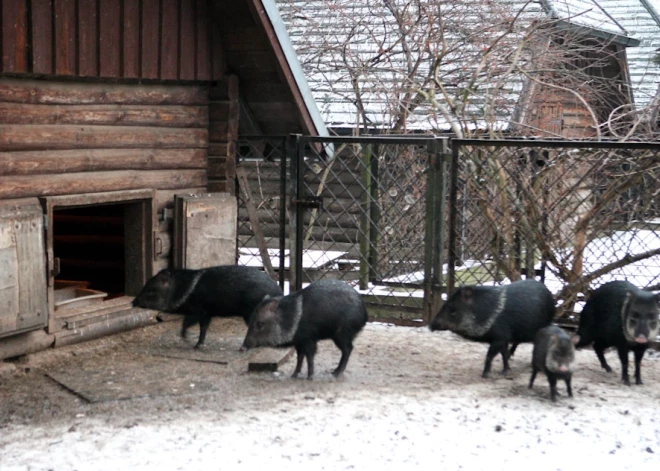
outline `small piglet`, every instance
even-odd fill
[[[265,295],[275,296],[282,295],[282,290],[265,272],[252,267],[229,265],[196,270],[186,269],[164,269],[148,281],[133,302],[133,306],[184,315],[181,334],[184,339],[188,328],[198,323],[200,324],[200,334],[195,348],[199,348],[204,343],[207,330],[213,317],[224,317],[241,316],[248,325],[250,315]]]
[[[297,353],[297,364],[292,376],[297,377],[301,371],[303,359],[307,358],[308,379],[312,379],[314,372],[314,358],[319,340],[331,339],[341,351],[341,360],[332,374],[337,377],[344,371],[353,348],[353,341],[368,320],[367,310],[361,296],[345,282],[334,280],[320,280],[299,291],[290,295],[264,299],[252,315],[243,345],[244,350],[261,346],[280,347],[294,346]]]
[[[571,383],[573,368],[573,363],[575,358],[573,342],[571,338],[564,330],[557,326],[548,326],[538,331],[535,337],[532,358],[532,372],[528,388],[532,388],[536,375],[540,371],[546,374],[550,386],[551,400],[556,402],[557,390],[557,380],[562,378],[565,382],[568,396],[572,398],[572,388]]]

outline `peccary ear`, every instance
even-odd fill
[[[460,291],[461,300],[466,303],[472,303],[473,297],[473,291],[472,287],[462,287]]]
[[[273,299],[268,302],[259,309],[260,319],[263,321],[273,319],[277,320],[279,316],[278,311],[279,304],[279,300]]]
[[[580,339],[580,335],[579,335],[576,334],[571,337],[571,342],[574,344],[572,345],[577,345],[579,343]]]
[[[170,285],[172,278],[172,274],[168,269],[164,269],[159,272],[157,276],[157,280],[160,285],[164,287],[168,287]]]

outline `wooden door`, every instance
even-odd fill
[[[38,198],[0,201],[0,337],[46,327],[48,320],[46,263],[45,258],[43,210]]]
[[[237,215],[237,204],[236,197],[226,193],[213,193],[198,195],[175,195],[174,241],[174,267],[195,269],[221,265],[232,265],[236,263]]]

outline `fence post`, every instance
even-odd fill
[[[446,283],[443,271],[444,255],[447,237],[446,236],[446,215],[447,209],[446,205],[447,195],[447,163],[451,161],[451,155],[448,144],[448,140],[443,138],[439,143],[440,147],[437,158],[437,165],[438,169],[435,173],[435,177],[434,186],[436,187],[434,204],[435,212],[434,244],[433,251],[434,256],[433,263],[433,284],[432,315],[440,308],[443,285],[446,289]]]
[[[372,280],[379,278],[378,265],[379,256],[378,251],[379,223],[380,216],[379,199],[380,198],[379,191],[380,182],[379,169],[379,153],[380,149],[378,144],[374,144],[374,149],[372,155],[370,168],[371,178],[371,184],[369,212],[370,221],[369,244],[369,279]]]
[[[280,146],[280,180],[279,223],[280,227],[279,234],[279,268],[278,279],[281,290],[284,290],[285,284],[285,256],[287,240],[286,228],[287,188],[287,172],[288,156],[291,152],[291,140],[290,136],[281,139]]]
[[[454,291],[455,287],[455,270],[457,259],[457,250],[458,210],[457,206],[458,192],[458,178],[459,156],[459,151],[461,144],[458,140],[450,139],[451,153],[450,182],[449,211],[449,224],[448,253],[447,262],[448,266],[447,281],[447,291],[448,295]]]
[[[359,278],[359,287],[362,291],[368,289],[369,276],[370,272],[370,255],[371,251],[370,246],[371,233],[370,228],[371,188],[371,174],[372,144],[367,144],[362,147],[361,158],[362,156],[362,182],[364,190],[362,192],[360,205],[361,209],[360,216],[359,245],[360,255]]]
[[[303,227],[304,209],[294,202],[294,200],[300,200],[303,192],[304,164],[304,144],[301,143],[301,134],[293,134],[288,137],[289,143],[289,156],[291,180],[290,181],[290,199],[289,203],[291,218],[289,240],[290,268],[290,282],[289,291],[292,293],[302,288],[302,259]]]

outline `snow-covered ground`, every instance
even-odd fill
[[[626,387],[619,380],[620,365],[614,352],[607,355],[615,373],[604,373],[591,350],[578,351],[573,400],[566,397],[563,383],[558,387],[562,396],[553,405],[545,377],[538,375],[534,389],[527,389],[530,372],[531,345],[521,345],[512,360],[512,373],[506,378],[497,373],[502,364],[496,359],[491,379],[480,378],[487,345],[468,342],[448,332],[432,333],[426,329],[369,324],[358,339],[345,376],[337,381],[328,373],[340,358],[332,342],[321,343],[317,360],[317,376],[313,381],[289,379],[293,361],[282,366],[282,373],[247,374],[243,366],[224,367],[207,363],[170,359],[164,360],[164,368],[184,365],[202,381],[212,382],[214,389],[180,396],[166,396],[89,404],[45,377],[44,372],[112,363],[118,368],[141,356],[133,351],[169,329],[178,329],[178,323],[166,323],[96,341],[37,354],[10,365],[11,371],[0,376],[0,470],[96,470],[119,469],[162,470],[224,469],[353,469],[384,470],[421,469],[557,470],[588,469],[657,469],[660,448],[660,358],[657,353],[644,358],[642,373],[645,385]],[[223,335],[222,323],[213,323],[208,337]]]

